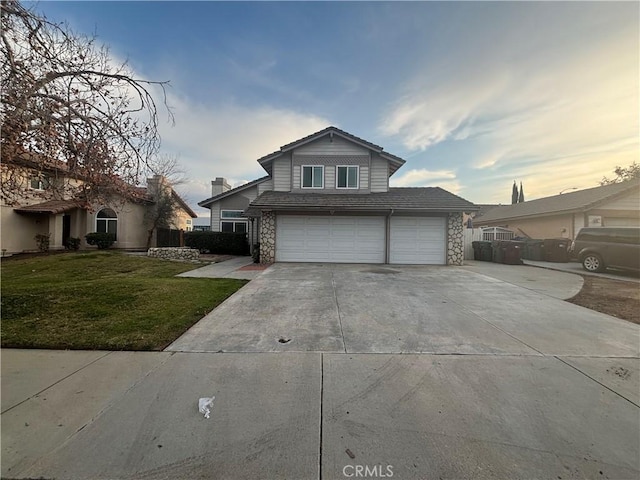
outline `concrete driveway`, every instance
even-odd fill
[[[192,352],[288,352],[486,354],[505,355],[577,355],[638,357],[638,347],[638,326],[551,297],[539,291],[534,278],[529,289],[463,268],[443,267],[400,267],[361,265],[301,264],[276,264],[243,288],[168,347],[167,351]],[[555,272],[527,267],[511,267],[511,271],[526,269],[529,276],[542,275],[547,285]],[[557,273],[563,278],[569,274]]]
[[[163,352],[67,352],[2,350],[2,477],[75,479],[270,478],[321,479],[370,478],[480,478],[638,478],[640,474],[640,327],[562,301],[542,292],[572,282],[563,274],[508,271],[508,282],[464,268],[276,264],[240,290]],[[197,413],[198,397],[216,396],[210,420]]]

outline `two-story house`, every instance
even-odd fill
[[[211,231],[247,232],[250,242],[260,242],[261,262],[314,262],[461,265],[463,258],[463,232],[462,213],[478,210],[472,203],[438,187],[408,188],[389,188],[389,177],[405,164],[405,160],[384,151],[381,147],[334,127],[328,128],[284,146],[279,150],[257,160],[268,175],[233,189],[220,177],[212,182],[212,197],[198,204],[211,210]]]
[[[9,201],[4,197],[0,198],[0,243],[4,254],[38,251],[37,235],[49,236],[49,249],[54,250],[64,249],[71,238],[80,238],[82,248],[93,248],[86,244],[85,235],[92,232],[109,232],[115,236],[114,248],[135,250],[146,249],[149,236],[150,222],[149,214],[154,204],[153,192],[162,186],[170,193],[175,206],[171,227],[191,231],[192,219],[198,216],[160,175],[149,178],[145,187],[128,186],[122,189],[122,193],[103,200],[99,203],[89,204],[80,200],[61,186],[67,183],[76,186],[82,185],[82,180],[67,177],[61,178],[59,172],[44,170],[28,164],[12,172],[4,165],[1,173],[3,182],[11,179],[16,185],[16,197]],[[151,240],[154,246],[156,232]]]

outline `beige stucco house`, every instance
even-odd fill
[[[381,147],[335,127],[330,127],[281,147],[279,150],[257,160],[268,175],[231,190],[224,179],[219,177],[212,184],[212,196],[198,204],[211,210],[211,231],[248,232],[251,243],[259,241],[261,262],[308,262],[460,265],[463,259],[463,212],[476,211],[477,207],[470,202],[438,187],[408,188],[391,188],[388,179],[405,164],[405,160],[387,152]]]
[[[582,227],[623,227],[627,226],[640,227],[640,178],[629,181],[596,187],[515,204],[494,207],[478,218],[474,219],[474,227],[484,227],[493,226],[506,228],[514,232],[516,236],[525,236],[531,238],[568,238],[573,239]]]
[[[82,248],[94,248],[86,245],[85,235],[92,232],[109,232],[115,234],[116,240],[112,248],[127,249],[145,249],[147,244],[149,221],[147,213],[153,206],[153,198],[149,191],[163,183],[162,177],[156,176],[149,179],[146,187],[132,187],[129,195],[113,196],[110,200],[88,206],[80,203],[71,198],[60,199],[49,186],[51,180],[45,175],[34,170],[27,180],[28,186],[17,201],[13,201],[10,205],[3,198],[0,207],[0,239],[3,255],[17,253],[34,251],[38,249],[36,234],[49,235],[49,248],[53,250],[64,249],[69,238],[80,238]],[[192,219],[198,216],[172,188],[168,185],[176,205],[176,215],[172,222],[172,228],[190,230]]]

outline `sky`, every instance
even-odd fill
[[[599,184],[603,176],[611,177],[616,166],[627,166],[639,159],[640,2],[173,2],[169,1],[107,2],[43,1],[35,6],[51,20],[65,21],[77,32],[94,34],[109,48],[115,61],[126,59],[137,77],[149,80],[169,80],[168,101],[175,116],[175,126],[167,121],[166,111],[161,110],[162,153],[176,156],[188,180],[178,190],[201,217],[209,214],[196,203],[210,197],[212,179],[224,176],[233,187],[266,175],[256,160],[286,144],[332,125],[364,139],[407,161],[390,179],[391,186],[439,186],[474,203],[510,203],[513,181],[522,182],[526,201]]]

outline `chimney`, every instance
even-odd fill
[[[219,195],[231,189],[231,186],[227,182],[225,178],[221,177],[216,177],[216,179],[211,182],[212,188],[211,192],[212,197]]]
[[[147,179],[147,191],[153,198],[157,193],[161,187],[167,188],[169,185],[166,178],[161,175],[155,175],[152,177]]]

